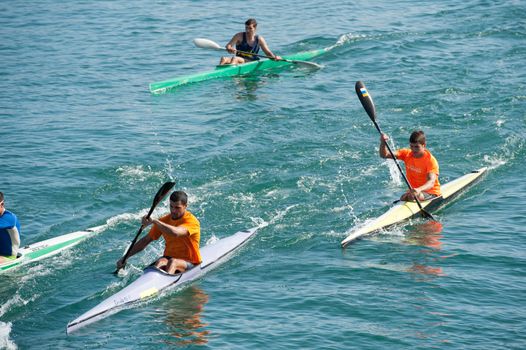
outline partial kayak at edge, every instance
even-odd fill
[[[82,231],[78,231],[53,238],[25,246],[19,249],[18,256],[17,258],[0,264],[0,274],[2,274],[26,264],[37,261],[52,256],[72,247],[86,239],[99,233],[104,229],[105,225],[101,225]]]

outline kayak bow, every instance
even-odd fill
[[[69,334],[89,324],[93,323],[120,311],[124,308],[144,300],[158,295],[163,291],[177,287],[195,280],[214,268],[226,261],[231,257],[232,253],[243,245],[252,237],[256,234],[258,228],[253,228],[245,231],[241,231],[201,248],[202,263],[183,273],[179,273],[171,275],[152,266],[147,267],[139,278],[116,294],[106,299],[96,306],[69,323],[67,326],[67,333]]]
[[[215,70],[185,76],[158,82],[151,83],[149,87],[151,94],[163,94],[171,89],[183,85],[223,77],[229,77],[249,74],[258,71],[289,66],[294,64],[286,61],[305,61],[310,60],[329,51],[332,47],[326,48],[283,56],[283,60],[278,61],[270,60],[265,60],[255,61],[238,65],[231,65],[217,66]]]
[[[415,202],[405,202],[401,201],[391,207],[387,212],[361,227],[355,229],[341,242],[342,248],[363,236],[388,227],[395,224],[399,223],[414,217],[419,216],[420,209]],[[459,194],[464,189],[475,182],[482,175],[487,171],[486,167],[479,169],[471,172],[441,186],[442,195],[429,201],[421,201],[422,207],[431,211],[436,210],[449,202]]]

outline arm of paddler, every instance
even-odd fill
[[[134,255],[143,250],[154,240],[148,234],[142,238],[134,244],[131,248],[127,258],[129,258]],[[117,269],[121,269],[124,265],[124,256],[123,256],[116,262]]]
[[[184,226],[173,226],[163,222],[157,219],[152,219],[152,223],[157,226],[159,230],[163,233],[180,237],[181,236],[187,236],[190,234],[188,229]]]
[[[386,159],[393,159],[393,158],[388,150],[386,142],[389,140],[389,136],[383,133],[382,133],[380,137],[379,154],[380,157]],[[396,157],[397,153],[397,152],[395,151],[393,152]]]
[[[275,60],[282,60],[282,57],[274,54],[269,48],[265,40],[261,35],[259,38],[259,43],[261,48],[265,53],[268,56],[272,59]]]

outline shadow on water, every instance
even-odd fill
[[[170,345],[185,347],[192,345],[203,345],[208,343],[209,331],[204,329],[208,324],[201,322],[201,314],[205,305],[208,301],[209,297],[203,290],[195,286],[191,286],[170,299],[170,303],[166,309],[167,313],[164,321],[168,330],[168,334],[171,339],[165,339],[164,342]]]

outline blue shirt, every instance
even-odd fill
[[[20,234],[21,230],[19,221],[15,214],[7,210],[0,216],[0,256],[12,256],[17,254],[20,243]]]

